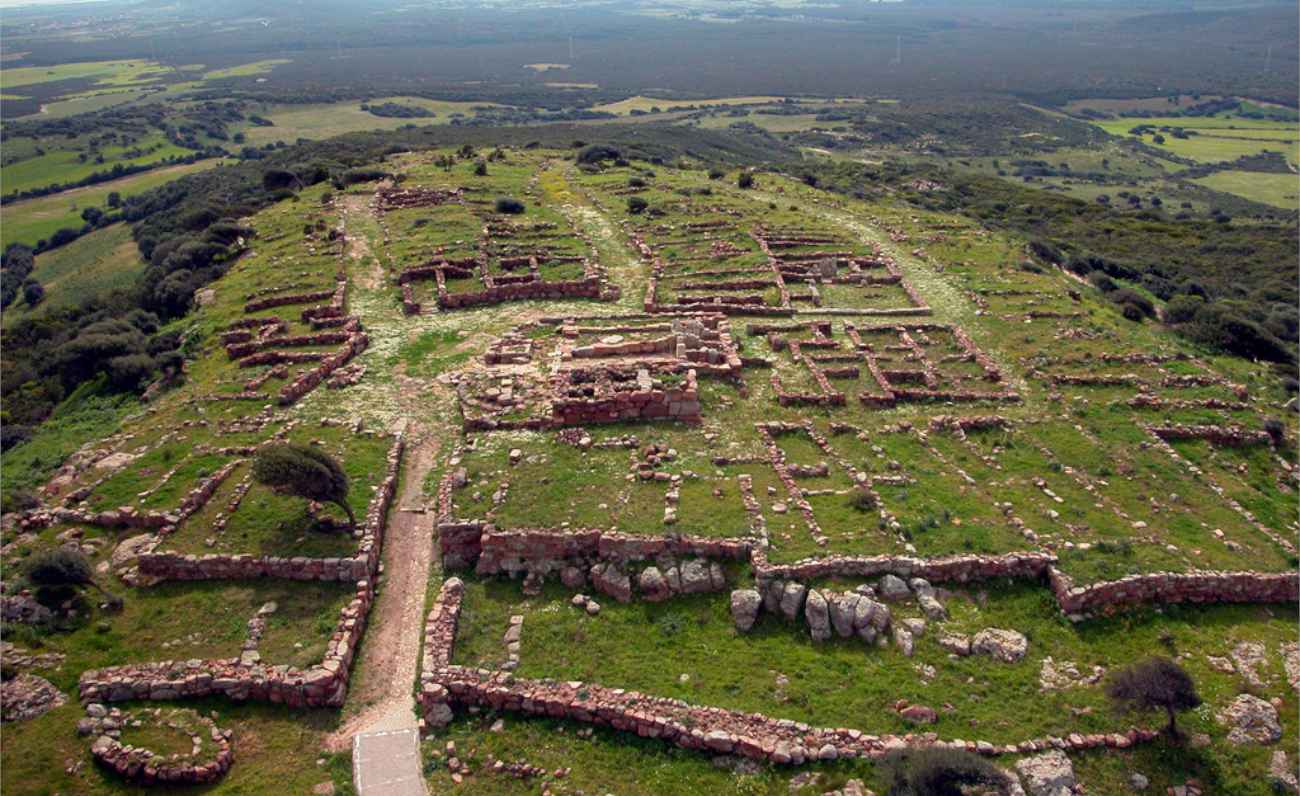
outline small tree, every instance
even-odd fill
[[[347,501],[349,486],[347,477],[338,463],[325,453],[306,446],[283,444],[263,448],[256,455],[253,466],[253,477],[259,483],[279,491],[307,499],[330,503],[338,506],[346,513],[351,524],[356,525],[356,516]]]
[[[517,199],[508,197],[501,197],[496,200],[495,205],[496,212],[506,214],[522,214],[525,210],[525,204],[521,201]]]
[[[33,307],[40,303],[45,298],[45,291],[42,285],[34,279],[30,279],[22,284],[23,297],[26,304]]]
[[[1188,673],[1172,660],[1162,657],[1152,657],[1114,672],[1106,685],[1106,694],[1122,709],[1144,712],[1159,709],[1165,710],[1168,720],[1166,729],[1173,740],[1181,737],[1176,726],[1176,713],[1198,707],[1202,702]]]
[[[473,172],[474,176],[487,176],[488,174],[487,161],[480,159],[475,161]]]
[[[889,784],[888,796],[963,796],[963,786],[978,785],[999,785],[1004,778],[991,763],[975,754],[961,750],[941,748],[926,748],[906,752],[894,753],[884,759],[883,766],[886,780]]]
[[[753,175],[749,172],[746,171],[741,173],[738,178],[737,183],[738,187],[742,189],[748,189],[753,187],[754,181]]]
[[[104,595],[109,605],[120,606],[122,599],[106,591],[95,581],[92,567],[86,557],[81,552],[61,547],[35,554],[27,565],[27,579],[39,588],[56,589],[83,586],[91,586]]]

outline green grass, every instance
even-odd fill
[[[1221,162],[1269,150],[1282,152],[1292,164],[1300,160],[1300,130],[1296,123],[1234,118],[1204,117],[1133,117],[1091,122],[1113,135],[1139,138],[1148,144],[1176,155],[1202,162]],[[1129,130],[1140,125],[1179,127],[1196,133],[1185,139],[1176,138],[1167,132],[1161,133],[1165,139],[1163,144],[1154,143],[1154,133],[1131,137]]]
[[[143,82],[150,82],[160,73],[165,73],[166,68],[156,62],[145,60],[123,60],[68,63],[51,66],[6,68],[0,78],[0,86],[7,90],[18,87],[77,78],[94,78],[97,85],[124,85]]]
[[[45,286],[46,298],[34,308],[27,307],[20,296],[5,313],[4,322],[7,326],[25,317],[44,315],[52,310],[75,306],[83,300],[115,288],[127,286],[143,272],[144,267],[127,223],[118,223],[96,230],[61,247],[38,255],[32,277]]]
[[[216,80],[225,78],[254,76],[269,73],[277,66],[291,62],[291,59],[266,59],[231,67],[203,72],[202,80]]]
[[[1219,191],[1290,210],[1300,209],[1300,176],[1293,173],[1267,173],[1226,170],[1193,180],[1198,184]]]
[[[391,130],[410,124],[424,125],[449,123],[453,113],[473,117],[475,106],[493,106],[489,103],[438,101],[417,97],[395,96],[367,100],[372,104],[391,102],[424,108],[433,112],[437,116],[416,119],[381,117],[360,109],[358,101],[321,104],[273,106],[254,111],[275,123],[273,127],[248,126],[244,131],[250,145],[258,145],[281,141],[291,143],[300,138],[319,140],[362,130]]]
[[[1287,607],[1168,608],[1073,626],[1061,618],[1044,586],[988,584],[946,600],[952,618],[926,631],[910,661],[892,648],[868,649],[855,639],[812,644],[804,626],[792,626],[764,614],[753,632],[739,636],[732,627],[725,596],[683,597],[659,604],[621,604],[605,599],[600,616],[590,617],[567,604],[567,593],[555,586],[537,598],[522,598],[515,582],[469,580],[457,643],[456,662],[465,665],[498,665],[504,658],[503,634],[510,614],[524,614],[519,676],[580,680],[812,723],[819,726],[848,726],[872,733],[902,733],[911,729],[889,709],[897,698],[938,707],[949,702],[934,729],[942,736],[1009,742],[1047,734],[1114,731],[1133,719],[1113,713],[1098,685],[1041,692],[1036,677],[1042,657],[1110,668],[1155,652],[1196,651],[1184,660],[1208,703],[1218,706],[1230,701],[1242,687],[1237,676],[1220,674],[1204,662],[1203,654],[1222,655],[1241,639],[1262,642],[1271,650],[1294,635]],[[1223,740],[1227,731],[1212,718],[1212,708],[1184,717],[1184,730],[1209,733],[1220,761],[1214,775],[1227,792],[1266,793],[1251,772],[1269,753],[1264,749],[1235,751]],[[1027,659],[1017,664],[992,663],[978,656],[953,660],[935,643],[939,632],[972,633],[987,627],[1017,627],[1030,639]],[[1279,659],[1271,655],[1262,672],[1276,684],[1282,674]],[[918,613],[914,603],[894,604],[895,620]],[[917,677],[916,664],[935,666],[936,675],[928,684]],[[1296,721],[1290,714],[1284,720],[1292,733]],[[1296,695],[1283,693],[1283,701],[1293,705]],[[1138,723],[1156,724],[1154,715]],[[789,680],[778,686],[778,674]]]
[[[696,100],[677,100],[659,99],[638,95],[620,101],[594,106],[590,110],[612,113],[621,116],[629,115],[633,110],[645,111],[649,112],[652,108],[657,107],[664,111],[678,110],[690,106],[718,106],[764,104],[780,101],[783,97],[775,96],[746,96],[726,97]]]
[[[135,396],[123,394],[100,394],[101,385],[91,382],[84,384],[56,409],[52,416],[37,428],[32,439],[4,453],[4,489],[32,489],[44,482],[75,450],[114,431],[120,421],[140,405]]]
[[[95,173],[110,171],[115,165],[132,166],[161,163],[165,158],[189,156],[192,151],[172,145],[161,133],[153,133],[127,147],[113,146],[101,148],[104,163],[96,163],[92,156],[81,162],[76,151],[59,149],[4,165],[0,172],[0,181],[6,194],[57,184],[74,183]],[[143,150],[145,154],[130,156],[128,152],[137,149]]]

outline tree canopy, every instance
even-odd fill
[[[347,477],[338,463],[326,453],[307,446],[288,444],[267,446],[258,452],[253,462],[253,476],[258,483],[298,497],[337,505],[345,512],[353,525],[356,521],[355,513],[347,501],[349,486]]]

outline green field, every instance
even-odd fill
[[[120,223],[97,230],[55,250],[39,255],[32,276],[46,288],[46,299],[33,310],[29,310],[20,299],[5,312],[3,321],[6,326],[32,314],[42,314],[53,309],[72,306],[97,293],[117,287],[127,287],[143,267],[128,225]]]
[[[205,72],[203,76],[203,80],[213,80],[234,77],[254,76],[271,72],[276,66],[291,62],[291,59],[267,59],[237,66]]]
[[[125,85],[152,81],[169,69],[156,62],[147,60],[126,60],[122,61],[102,61],[71,63],[45,67],[22,67],[5,69],[0,75],[0,86],[7,90],[18,87],[78,78],[94,78],[97,85]]]
[[[1300,175],[1292,173],[1266,173],[1228,170],[1219,172],[1192,181],[1208,188],[1291,210],[1300,209]]]
[[[195,163],[166,167],[87,187],[63,192],[49,196],[12,203],[2,209],[3,223],[0,227],[0,249],[16,242],[31,245],[42,239],[47,239],[57,230],[63,228],[79,228],[82,224],[81,211],[89,207],[99,207],[108,212],[105,202],[109,193],[118,192],[124,198],[144,192],[182,176],[212,167],[221,161],[209,160]]]
[[[128,147],[114,146],[100,149],[104,162],[98,164],[93,157],[81,160],[78,153],[68,150],[56,150],[5,165],[0,170],[0,191],[7,194],[59,183],[75,182],[95,173],[111,170],[115,165],[131,166],[157,163],[168,157],[184,157],[193,153],[169,142],[162,133],[149,135]],[[143,150],[144,154],[132,157],[127,153],[133,150]]]
[[[1295,123],[1220,117],[1130,117],[1092,122],[1112,135],[1132,137],[1174,155],[1206,163],[1233,160],[1243,156],[1255,155],[1267,150],[1281,152],[1293,163],[1300,162],[1300,126]],[[1187,139],[1176,138],[1168,133],[1160,133],[1164,138],[1164,143],[1155,143],[1154,132],[1135,137],[1128,131],[1140,125],[1177,128],[1196,132]]]
[[[691,106],[748,105],[777,102],[784,98],[777,96],[748,96],[728,97],[694,100],[671,100],[648,97],[638,95],[616,102],[593,106],[590,110],[611,113],[622,116],[630,114],[634,110],[649,112],[652,108],[657,107],[664,111],[677,110]]]
[[[492,107],[493,103],[451,102],[399,96],[370,99],[369,103],[376,105],[391,102],[424,108],[435,113],[434,117],[410,118],[380,117],[360,109],[358,101],[320,104],[274,106],[253,112],[274,121],[274,127],[249,126],[244,131],[250,145],[261,145],[274,142],[292,143],[300,138],[318,140],[353,132],[375,130],[393,130],[408,124],[416,124],[421,126],[449,124],[452,114],[462,114],[467,117],[475,116],[474,107]]]

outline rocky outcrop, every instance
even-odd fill
[[[1240,694],[1217,715],[1218,721],[1230,728],[1227,738],[1230,743],[1241,745],[1248,744],[1273,744],[1282,738],[1282,729],[1279,722],[1277,709],[1269,702],[1249,694]]]
[[[987,628],[976,633],[972,640],[970,649],[972,653],[986,655],[1004,663],[1016,663],[1023,659],[1028,649],[1028,642],[1025,636],[1017,631],[997,628]]]
[[[1016,763],[1015,768],[1021,777],[1030,796],[1072,796],[1075,784],[1075,776],[1071,762],[1064,752],[1059,750],[1053,750],[1046,753],[1023,759]]]

